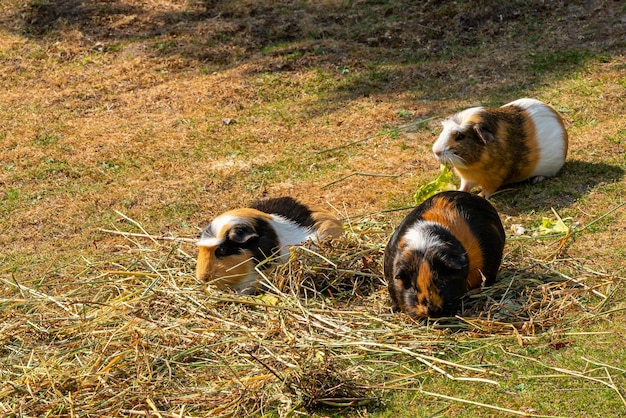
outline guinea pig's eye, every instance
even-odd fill
[[[226,248],[222,246],[220,246],[216,248],[215,252],[215,256],[219,258],[226,256]]]
[[[458,132],[455,138],[456,141],[460,141],[464,139],[465,139],[466,135],[464,133],[460,132]]]

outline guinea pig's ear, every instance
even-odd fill
[[[244,224],[240,224],[232,227],[228,234],[228,238],[234,242],[239,244],[243,244],[254,238],[258,238],[258,234],[256,232],[251,226]]]
[[[439,263],[446,267],[447,269],[452,270],[460,270],[464,267],[465,261],[462,257],[457,256],[456,254],[442,253],[435,256]]]
[[[487,129],[484,125],[480,124],[475,124],[473,127],[474,130],[483,143],[484,144],[495,141],[495,138],[492,132]]]

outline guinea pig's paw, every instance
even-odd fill
[[[533,184],[533,185],[538,183],[549,178],[548,176],[535,176],[530,179],[530,183]]]
[[[477,195],[487,200],[489,200],[495,193],[496,195],[496,191],[493,191],[483,190]]]
[[[258,294],[259,292],[258,287],[256,284],[252,284],[244,288],[240,288],[236,289],[237,294],[245,296],[249,296]]]

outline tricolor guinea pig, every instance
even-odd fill
[[[460,191],[468,191],[477,184],[482,187],[481,195],[487,198],[503,185],[519,182],[528,179],[536,182],[555,175],[564,164],[568,147],[568,136],[562,119],[558,113],[549,106],[535,99],[524,98],[512,102],[498,108],[476,107],[463,110],[443,122],[443,130],[433,146],[433,151],[440,162],[452,166],[461,179]]]
[[[394,232],[384,251],[384,275],[387,281],[393,312],[402,311],[415,318],[438,317],[452,314],[458,310],[461,297],[468,291],[494,282],[501,263],[505,239],[505,232],[497,212],[487,200],[467,192],[450,191],[437,194],[425,201],[406,216]]]
[[[199,248],[196,270],[196,277],[203,282],[209,282],[221,288],[229,287],[247,295],[253,293],[257,290],[259,276],[255,268],[259,265],[259,270],[264,270],[278,263],[286,261],[290,246],[303,243],[309,240],[316,241],[329,237],[336,238],[343,234],[342,223],[328,212],[312,209],[290,197],[280,197],[255,202],[247,208],[241,208],[228,211],[218,216],[202,230],[200,238],[197,244]]]

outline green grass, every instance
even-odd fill
[[[501,409],[525,412],[530,415],[573,416],[619,416],[624,407],[619,382],[626,372],[617,360],[625,354],[626,347],[622,339],[623,325],[616,324],[607,317],[592,320],[565,330],[552,330],[547,333],[525,339],[525,347],[520,347],[513,338],[506,340],[469,341],[474,347],[469,355],[461,355],[465,364],[489,365],[488,369],[497,376],[498,386],[469,382],[452,382],[442,377],[418,377],[412,386],[392,395],[391,406],[372,415],[381,417],[402,416],[426,416],[442,414],[464,417],[477,416],[508,416]],[[415,367],[416,377],[422,368],[419,364],[406,364],[408,368]],[[439,394],[449,398],[437,398]],[[489,407],[476,405],[480,403]]]
[[[563,71],[570,71],[574,69],[578,70],[581,67],[585,67],[590,60],[603,61],[607,59],[605,55],[595,55],[588,51],[575,50],[567,50],[549,51],[538,53],[532,53],[530,56],[529,72],[541,75],[547,73],[553,73]]]

